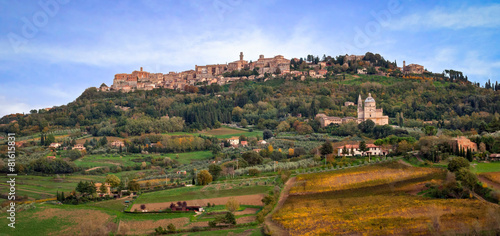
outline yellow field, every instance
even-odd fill
[[[440,169],[422,168],[410,167],[400,164],[394,163],[386,166],[376,165],[338,171],[318,173],[302,175],[297,177],[297,186],[293,187],[289,193],[294,194],[315,193],[348,189],[371,186],[390,183],[398,180],[398,181],[426,176],[430,174],[442,172]]]
[[[477,234],[481,232],[494,235],[500,228],[500,207],[477,200],[463,199],[433,199],[407,193],[420,185],[420,191],[425,181],[438,181],[445,176],[434,169],[425,169],[413,167],[402,167],[402,171],[397,171],[398,164],[393,163],[388,166],[379,166],[356,168],[346,170],[341,173],[329,172],[330,178],[327,173],[299,176],[298,179],[307,183],[305,192],[299,192],[302,188],[301,182],[297,182],[296,195],[289,196],[284,205],[273,215],[273,219],[289,231],[291,235],[391,235],[395,235],[464,234]],[[393,182],[381,181],[384,177],[388,178]],[[353,178],[342,179],[342,176],[350,176]],[[330,182],[334,186],[327,186]],[[426,173],[431,173],[421,178]],[[308,190],[307,186],[313,186]]]
[[[481,173],[482,177],[483,176],[489,180],[496,183],[500,184],[500,172],[491,172],[487,173]]]

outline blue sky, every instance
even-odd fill
[[[231,62],[238,59],[239,51],[244,52],[246,60],[256,60],[259,54],[270,56],[281,54],[287,58],[304,57],[308,54],[320,55],[363,54],[368,51],[379,54],[392,61],[421,64],[430,71],[441,72],[445,69],[461,70],[472,80],[482,84],[489,79],[497,82],[500,69],[500,1],[421,1],[399,0],[363,1],[288,1],[273,0],[251,1],[240,0],[126,1],[96,1],[58,0],[20,1],[0,0],[0,116],[12,113],[66,104],[80,95],[87,87],[98,86],[103,82],[110,85],[115,73],[129,73],[142,67],[149,72],[181,71],[194,69],[194,65]]]

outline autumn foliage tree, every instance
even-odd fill
[[[211,174],[210,174],[208,170],[201,170],[197,175],[197,181],[198,185],[206,185],[212,182],[213,178]]]

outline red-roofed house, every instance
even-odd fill
[[[47,159],[55,160],[56,158],[56,156],[47,156]]]
[[[248,146],[248,141],[242,141],[240,142],[241,146]]]
[[[239,137],[230,137],[232,138],[228,139],[230,145],[238,145],[240,141],[239,142]]]

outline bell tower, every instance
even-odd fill
[[[360,94],[359,93],[358,102],[358,119],[364,119],[364,112],[362,99]]]
[[[240,52],[239,58],[240,56],[240,61],[242,61],[244,56],[243,53],[244,52]]]

